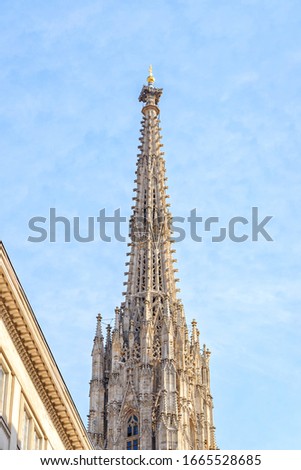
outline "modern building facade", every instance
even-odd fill
[[[210,353],[206,346],[200,347],[200,339],[196,321],[192,321],[191,334],[188,329],[183,306],[178,296],[177,283],[171,225],[172,216],[169,210],[164,157],[162,150],[158,104],[163,90],[155,87],[151,67],[147,83],[142,89],[138,100],[142,103],[142,124],[134,192],[134,202],[130,224],[130,238],[126,276],[127,276],[125,298],[120,307],[116,308],[114,328],[107,326],[106,338],[103,337],[101,315],[97,316],[97,325],[92,354],[92,379],[90,383],[90,408],[88,430],[94,446],[99,449],[126,449],[131,450],[168,449],[216,449],[215,432],[213,421],[213,404],[210,389],[209,359]]]
[[[13,268],[3,244],[0,241],[0,450],[32,449],[41,450],[87,450],[92,448],[88,435],[61,375],[22,287]]]

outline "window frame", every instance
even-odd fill
[[[12,373],[10,368],[2,353],[0,351],[0,368],[2,369],[3,375],[2,373],[3,381],[0,385],[1,388],[0,393],[0,416],[4,419],[6,423],[8,423],[9,411],[10,400],[12,377]]]
[[[136,413],[134,412],[129,415],[128,416],[126,420],[126,450],[139,450],[139,440],[140,442],[139,435],[139,419]]]
[[[31,422],[31,418],[28,412],[26,407],[24,407],[22,415],[21,433],[20,446],[21,450],[29,450],[30,448],[30,440]]]
[[[32,410],[26,400],[23,394],[22,395],[21,404],[20,408],[19,431],[19,446],[21,450],[44,450],[47,443],[43,432],[37,421],[37,420]],[[24,422],[26,415],[28,420],[28,434],[26,440],[26,444],[24,447]]]

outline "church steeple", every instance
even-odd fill
[[[115,325],[105,348],[98,348],[95,354],[100,356],[99,363],[104,365],[99,391],[98,410],[90,409],[89,433],[97,448],[120,449],[216,449],[212,412],[209,377],[209,350],[200,351],[199,336],[195,319],[192,323],[192,334],[190,340],[182,303],[177,297],[177,292],[173,254],[171,224],[166,181],[164,155],[162,151],[159,102],[163,90],[154,86],[154,77],[150,66],[147,84],[142,87],[139,99],[142,104],[142,123],[134,192],[135,196],[130,223],[130,249],[127,265],[125,298],[120,307],[115,310]],[[94,387],[92,378],[90,395],[94,396]],[[97,439],[96,428],[102,437]],[[94,429],[93,425],[92,415],[95,419]]]
[[[146,315],[150,314],[144,301],[158,301],[163,308],[164,302],[175,301],[176,297],[176,286],[174,272],[171,243],[171,215],[169,208],[166,180],[164,153],[162,149],[158,103],[162,93],[162,89],[154,88],[150,79],[153,78],[151,71],[148,80],[148,85],[143,87],[138,100],[143,103],[142,112],[143,116],[139,149],[134,192],[135,192],[133,211],[130,221],[130,230],[131,246],[125,306],[130,310],[139,306],[140,314]]]

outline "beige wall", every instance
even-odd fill
[[[3,372],[0,408],[0,416],[2,416],[0,423],[0,449],[9,449],[26,448],[33,449],[37,447],[41,449],[64,449],[64,446],[56,430],[53,425],[40,397],[25,368],[23,363],[10,337],[2,320],[0,320],[0,366]],[[27,442],[23,442],[25,434],[28,437]]]

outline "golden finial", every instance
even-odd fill
[[[150,65],[149,68],[149,76],[147,77],[147,81],[150,87],[151,86],[152,86],[155,81],[155,79],[153,75],[152,69],[152,65]]]

